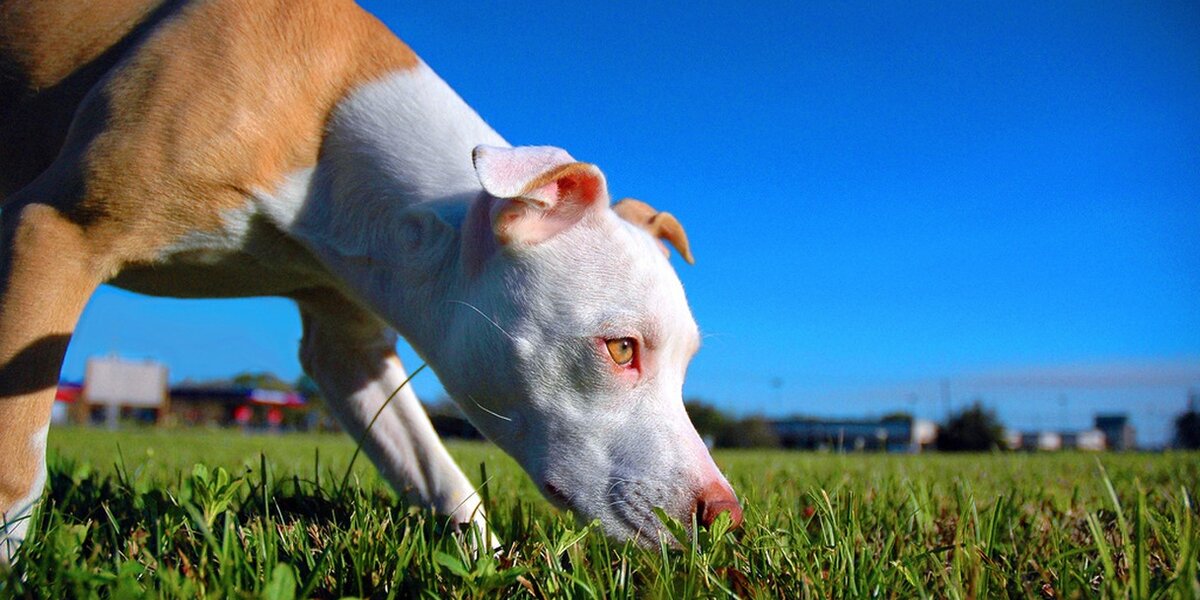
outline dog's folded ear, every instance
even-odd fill
[[[647,203],[631,198],[625,198],[613,205],[614,212],[627,221],[644,229],[653,237],[658,240],[664,254],[670,254],[662,241],[670,243],[688,264],[695,264],[688,239],[682,225],[674,216],[667,212],[659,212]]]
[[[487,193],[498,200],[493,204],[490,216],[496,239],[501,244],[535,244],[550,238],[578,222],[591,211],[606,207],[609,199],[604,176],[595,165],[575,161],[566,151],[556,147],[538,146],[507,148],[479,146],[473,150],[473,162],[480,184]]]

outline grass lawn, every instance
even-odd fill
[[[1200,519],[1195,500],[1200,487],[1200,454],[837,455],[744,451],[715,454],[745,504],[746,522],[742,530],[702,532],[691,538],[679,528],[682,545],[649,549],[608,541],[595,526],[580,524],[546,504],[515,463],[489,444],[452,444],[451,451],[476,483],[488,478],[484,493],[494,531],[507,544],[499,555],[476,552],[439,519],[399,502],[361,456],[344,490],[340,485],[354,447],[346,435],[249,436],[230,432],[184,431],[105,431],[52,428],[49,489],[15,572],[0,574],[0,597],[401,597],[721,597],[852,598],[1121,597],[1199,598]]]

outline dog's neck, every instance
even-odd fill
[[[481,189],[472,165],[471,152],[477,144],[508,144],[439,77],[423,63],[413,69],[399,72],[361,86],[340,103],[332,115],[322,149],[321,163],[328,166],[330,191],[339,197],[366,200],[365,196],[405,206],[473,195]]]
[[[471,268],[462,257],[462,228],[482,190],[472,165],[472,149],[478,144],[508,145],[442,80],[423,63],[414,69],[399,72],[361,86],[346,97],[331,116],[317,167],[295,174],[277,193],[266,195],[261,205],[271,219],[311,248],[345,287],[416,345],[436,337],[437,315]]]

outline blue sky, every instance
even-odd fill
[[[1086,425],[1095,410],[1128,410],[1149,442],[1164,438],[1168,417],[1182,408],[1188,386],[1200,388],[1200,6],[1193,2],[1115,3],[730,3],[669,6],[662,3],[411,5],[365,2],[513,144],[555,144],[604,169],[614,196],[635,196],[676,214],[687,228],[698,263],[677,266],[706,339],[684,390],[741,413],[859,415],[905,409],[940,418],[940,379],[949,379],[953,406],[979,396],[1013,426]],[[245,370],[270,370],[290,379],[298,375],[299,319],[281,300],[187,301],[148,299],[106,287],[88,308],[68,356],[64,377],[80,378],[87,355],[112,353],[167,361],[174,379],[218,377]],[[421,374],[415,388],[427,398],[442,393],[433,375]]]

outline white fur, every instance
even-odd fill
[[[479,144],[508,145],[445,82],[423,63],[412,70],[396,73],[358,88],[340,103],[331,120],[323,147],[323,159],[316,170],[309,200],[289,219],[287,228],[301,238],[345,256],[384,256],[397,246],[395,237],[401,229],[398,223],[406,207],[440,200],[469,198],[478,192],[479,186],[471,162],[471,150]]]
[[[4,523],[0,528],[0,565],[11,563],[17,550],[26,537],[34,510],[45,486],[46,480],[46,470],[43,462],[26,496],[17,501],[12,511],[3,516]],[[48,423],[30,437],[29,444],[34,456],[44,456],[48,433],[49,425]]]
[[[286,175],[283,182],[274,191],[256,190],[253,204],[256,210],[261,213],[283,230],[291,230],[296,217],[306,201],[312,180],[314,168],[306,168]]]
[[[577,226],[536,247],[503,255],[466,299],[496,320],[504,332],[481,326],[479,318],[465,311],[451,317],[446,343],[453,346],[451,367],[438,369],[454,397],[486,400],[488,411],[506,416],[505,420],[493,418],[473,403],[458,403],[492,440],[514,456],[541,487],[549,485],[567,495],[569,506],[587,518],[599,518],[609,532],[622,538],[658,530],[651,508],[657,506],[686,521],[698,490],[715,479],[725,483],[688,419],[682,404],[682,379],[698,335],[677,277],[650,237],[607,212],[594,224]],[[636,336],[647,341],[645,372],[637,382],[613,381],[606,356],[590,343],[591,339]]]
[[[541,205],[546,205],[553,201],[553,196],[530,195],[538,190],[526,190],[527,184],[554,168],[576,162],[566,151],[555,147],[524,147],[519,150],[520,156],[514,156],[518,151],[505,148],[497,148],[489,146],[478,146],[473,153],[473,160],[479,181],[484,190],[498,198],[509,198],[524,197],[534,199]]]

